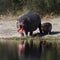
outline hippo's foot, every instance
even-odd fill
[[[51,31],[49,31],[48,34],[51,34]]]
[[[44,34],[48,34],[48,31],[44,31]]]
[[[23,32],[22,34],[21,32],[21,37],[27,37],[28,36],[28,32]]]
[[[33,35],[33,32],[29,32],[26,31],[20,35],[23,35],[21,36],[28,37]]]

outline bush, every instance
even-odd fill
[[[53,12],[58,13],[60,12],[60,0],[1,0],[0,3],[0,14],[8,12],[8,13],[13,11],[14,12],[18,11],[19,9],[21,11],[27,8],[27,9],[35,11],[41,13],[49,13]]]

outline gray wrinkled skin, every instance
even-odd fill
[[[52,26],[52,24],[48,22],[46,23],[41,24],[41,30],[42,30],[44,34],[51,34]]]
[[[40,33],[42,33],[41,28],[41,21],[40,17],[37,13],[31,12],[29,12],[23,15],[24,16],[19,17],[17,21],[18,21],[17,24],[17,28],[20,24],[22,26],[24,30],[26,35],[28,34],[29,31],[31,36],[34,30],[35,31],[38,27],[40,31]]]

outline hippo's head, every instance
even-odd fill
[[[43,24],[41,24],[41,30],[44,31],[45,30],[46,32],[47,27]]]
[[[24,21],[22,19],[22,21],[18,19],[17,22],[17,26],[18,32],[22,33],[24,30]]]
[[[20,18],[17,20],[17,24],[18,32],[21,31],[19,32],[27,31],[29,29],[30,25],[30,21],[28,17],[22,17],[24,18]],[[27,30],[27,28],[28,28],[28,29]]]

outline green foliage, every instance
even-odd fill
[[[27,8],[27,9],[35,11],[41,13],[45,13],[43,12],[49,13],[53,12],[58,13],[60,12],[60,0],[1,0],[0,3],[0,15],[1,13],[12,12],[12,11],[15,12],[19,10],[21,11]]]

